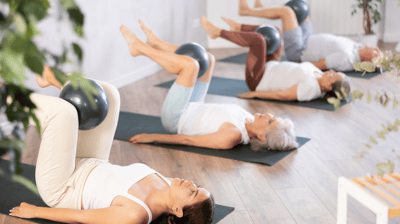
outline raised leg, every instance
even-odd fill
[[[89,130],[79,130],[78,135],[77,151],[76,158],[96,158],[108,161],[118,121],[120,109],[120,97],[119,92],[116,87],[108,83],[96,80],[104,89],[107,94],[109,101],[109,108],[108,113],[106,117],[103,122],[94,128]]]
[[[178,74],[178,77],[175,82],[180,85],[186,87],[193,87],[195,83],[199,69],[199,65],[197,61],[187,56],[182,55],[178,55],[167,51],[163,51],[152,47],[144,43],[138,39],[136,35],[131,32],[126,26],[122,25],[120,29],[124,37],[128,44],[130,51],[131,55],[135,57],[139,55],[143,55],[148,57],[159,64],[168,72],[174,74]]]
[[[147,39],[146,43],[150,46],[156,49],[171,52],[171,53],[175,52],[178,47],[177,45],[174,45],[166,42],[158,38],[154,33],[147,25],[147,24],[140,20],[139,21],[139,22],[143,31],[144,31],[147,37]]]
[[[248,0],[240,0],[239,9],[239,15],[244,16],[249,16],[260,17],[270,19],[281,19],[282,21],[282,27],[284,32],[287,31],[297,28],[299,26],[295,13],[291,8],[286,6],[270,8],[258,8],[252,9],[248,6],[247,1]]]
[[[78,135],[78,141],[74,150],[76,150],[76,158],[96,158],[106,160],[108,160],[118,120],[120,107],[120,96],[118,91],[115,87],[110,84],[105,82],[97,81],[104,89],[108,95],[109,101],[109,110],[107,115],[105,119],[101,124],[94,128],[90,130],[79,130]],[[61,84],[57,81],[53,73],[48,66],[44,66],[44,71],[42,76],[36,74],[36,79],[39,86],[43,88],[51,85],[55,86],[61,90],[62,88]]]
[[[210,36],[213,35],[224,38],[225,39],[244,47],[248,47],[250,48],[246,64],[246,81],[248,86],[251,90],[255,90],[263,75],[265,70],[266,54],[266,49],[267,47],[264,38],[260,34],[253,32],[237,32],[221,30],[221,29],[215,26],[204,17],[202,17],[202,23],[203,27]]]
[[[54,201],[54,195],[58,195],[59,186],[66,182],[71,176],[75,168],[76,151],[77,147],[78,131],[78,115],[74,106],[61,98],[32,93],[31,99],[37,107],[35,114],[39,120],[41,127],[41,141],[35,174],[37,187],[41,196],[48,206],[55,206],[58,201]]]

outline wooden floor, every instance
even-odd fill
[[[307,223],[336,223],[337,189],[338,177],[342,176],[350,178],[376,173],[375,164],[389,160],[396,164],[395,170],[399,171],[400,163],[399,133],[390,133],[385,141],[376,137],[376,132],[382,129],[381,124],[393,123],[400,115],[400,107],[393,110],[391,104],[385,109],[374,101],[368,104],[365,96],[362,101],[356,101],[334,112],[298,107],[267,102],[211,95],[207,95],[205,102],[231,103],[240,105],[252,113],[258,112],[262,113],[267,112],[286,118],[293,119],[297,136],[308,137],[312,140],[273,166],[262,165],[166,149],[145,145],[132,145],[126,142],[115,140],[112,147],[110,161],[115,164],[126,165],[137,162],[146,163],[166,176],[190,179],[212,192],[218,204],[235,207],[234,211],[219,223],[224,224]],[[174,75],[162,71],[119,89],[122,101],[121,110],[159,116],[167,89],[154,87],[155,84],[174,79]],[[369,88],[371,95],[386,91],[392,99],[395,91],[399,100],[399,88],[394,81],[384,74],[369,80],[355,78],[351,78],[353,90],[358,89],[366,92]],[[375,223],[375,215],[356,201],[349,197],[348,214],[348,223]],[[214,76],[244,79],[244,65],[217,62]],[[27,141],[29,148],[28,152],[24,153],[22,162],[35,165],[40,138],[32,127],[28,132]],[[218,59],[244,52],[247,49],[231,48],[210,50]],[[0,223],[26,223],[7,216],[0,215]],[[371,135],[379,142],[370,149],[363,145],[369,141]],[[394,49],[395,44],[385,44],[380,47]],[[394,219],[389,223],[400,223],[400,219]]]

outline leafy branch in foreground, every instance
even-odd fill
[[[82,49],[78,43],[66,44],[62,34],[58,32],[58,37],[61,41],[64,49],[62,55],[55,55],[45,49],[40,49],[33,40],[36,37],[41,35],[41,31],[37,28],[37,24],[48,16],[48,12],[50,5],[49,0],[2,0],[2,6],[9,8],[0,12],[0,76],[4,83],[0,84],[0,114],[5,114],[13,126],[13,133],[9,136],[5,136],[3,131],[0,127],[0,157],[8,153],[10,158],[10,166],[8,172],[0,169],[0,174],[5,175],[11,174],[11,179],[18,182],[22,183],[30,189],[36,188],[34,184],[19,176],[22,172],[20,160],[22,150],[26,150],[26,144],[23,130],[27,130],[29,123],[29,119],[33,119],[40,134],[40,124],[34,113],[36,106],[30,99],[32,91],[24,88],[25,74],[25,70],[28,69],[34,73],[42,75],[44,68],[44,64],[50,66],[58,81],[63,84],[69,80],[76,88],[83,87],[87,90],[85,93],[94,106],[94,99],[91,93],[98,94],[93,85],[85,80],[80,72],[74,72],[71,76],[66,76],[61,68],[66,63],[72,61],[68,56],[68,52],[72,52],[75,56],[79,65],[82,63],[83,55]],[[68,20],[76,34],[80,37],[84,36],[83,28],[84,20],[84,16],[77,5],[74,0],[60,0],[53,3],[62,5],[58,11],[58,25],[62,25],[60,21]],[[53,59],[55,63],[48,62],[48,59]]]
[[[367,72],[375,72],[379,67],[381,72],[386,71],[396,78],[400,77],[400,57],[395,55],[390,51],[386,51],[384,55],[377,57],[372,59],[372,62],[359,62],[354,64],[353,66],[356,71],[363,72],[363,76]],[[379,104],[386,108],[392,101],[392,109],[396,109],[399,105],[399,103],[396,98],[396,94],[394,91],[392,100],[390,96],[385,90],[383,93],[377,92],[373,96],[370,91],[371,90],[367,90],[366,96],[366,100],[368,104],[372,102],[373,99]],[[396,119],[394,123],[387,122],[387,124],[382,124],[382,129],[376,131],[376,136],[382,140],[386,140],[386,135],[390,132],[398,132],[400,124],[400,120]],[[378,175],[383,176],[384,174],[384,168],[386,168],[390,174],[394,169],[394,164],[390,160],[386,163],[379,163],[375,165],[378,170]],[[365,94],[361,90],[356,90],[351,93],[351,101],[353,102],[358,99],[361,100]],[[370,136],[368,143],[365,143],[364,146],[370,149],[372,148],[372,145],[377,145],[378,143],[375,136]],[[339,108],[341,98],[341,97],[328,99],[328,102],[334,105],[335,109]],[[362,158],[365,152],[363,151],[359,153]]]

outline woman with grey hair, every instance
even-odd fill
[[[147,36],[147,43],[143,42],[125,26],[121,26],[121,31],[127,42],[132,56],[136,57],[140,55],[147,56],[159,64],[169,73],[178,74],[177,78],[167,94],[162,110],[161,119],[163,126],[172,134],[141,134],[133,136],[129,140],[132,144],[141,143],[157,142],[169,144],[179,144],[218,149],[230,149],[239,144],[248,144],[251,139],[257,139],[261,142],[262,148],[283,150],[298,147],[294,133],[293,124],[289,119],[284,119],[268,114],[258,114],[252,115],[238,105],[230,104],[222,104],[204,103],[215,64],[215,57],[209,53],[210,66],[204,75],[198,78],[199,65],[197,61],[184,55],[179,55],[174,53],[178,46],[172,45],[161,40],[154,34],[144,22],[139,21],[141,27]]]

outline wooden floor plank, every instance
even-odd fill
[[[307,188],[296,188],[280,189],[276,190],[278,195],[295,220],[299,224],[322,224],[320,223],[329,224],[336,224],[336,219],[328,210],[315,194],[314,194],[310,188],[306,187]]]
[[[254,223],[282,223],[287,224],[292,223],[296,223],[292,217],[266,179],[260,171],[246,168],[239,170],[235,173],[230,173],[231,179]]]

